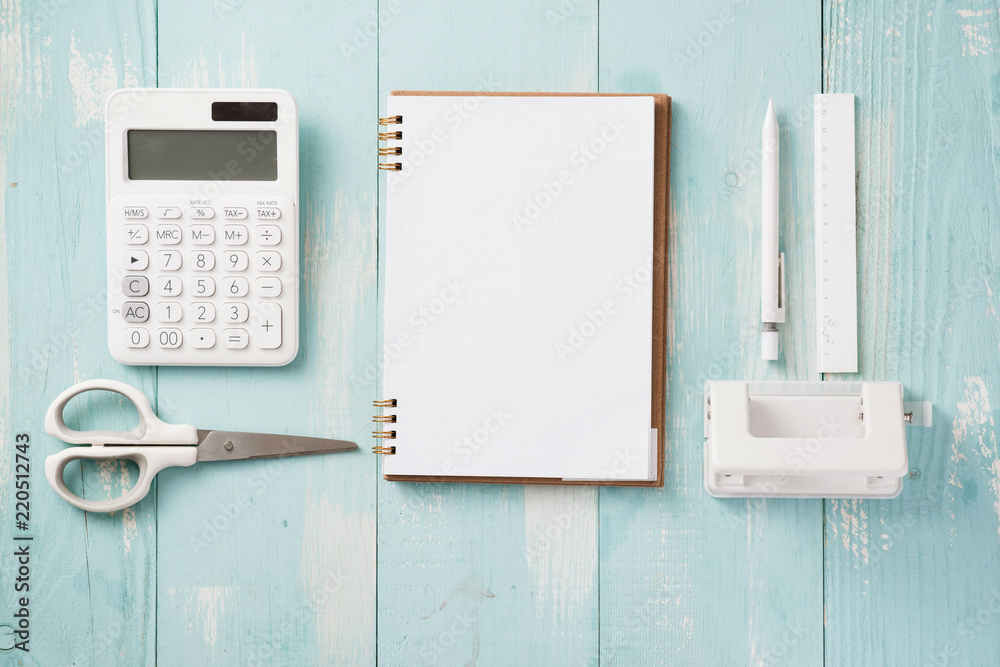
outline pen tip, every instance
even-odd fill
[[[773,100],[769,98],[769,102],[766,114],[769,118],[775,115],[774,105],[773,104]]]

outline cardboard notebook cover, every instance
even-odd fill
[[[518,96],[583,97],[596,96],[619,97],[636,96],[654,98],[654,138],[653,257],[652,380],[651,428],[657,429],[657,467],[655,480],[564,480],[560,478],[528,477],[450,476],[383,474],[384,479],[391,481],[449,483],[548,484],[589,486],[664,487],[665,455],[666,343],[667,290],[667,242],[671,109],[671,98],[665,94],[593,93],[557,93],[527,92],[523,93],[452,91],[392,91],[390,95],[409,96],[484,96],[511,97]]]

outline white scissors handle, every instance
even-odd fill
[[[139,501],[148,493],[152,480],[159,471],[168,467],[193,465],[196,461],[197,451],[198,435],[194,426],[167,424],[156,417],[146,396],[135,387],[119,381],[96,379],[78,383],[60,394],[49,407],[45,419],[45,429],[47,433],[71,444],[90,444],[95,446],[69,448],[46,458],[45,465],[46,478],[58,495],[71,504],[87,511],[110,512],[125,508]],[[135,486],[122,497],[104,501],[91,501],[73,494],[66,485],[63,477],[64,469],[69,462],[80,459],[97,460],[131,460],[139,466],[139,478]],[[91,390],[107,390],[123,395],[134,404],[139,414],[139,425],[128,432],[98,430],[80,432],[66,426],[63,415],[66,404],[75,396]]]

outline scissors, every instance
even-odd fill
[[[58,495],[71,504],[81,509],[96,512],[111,512],[131,506],[145,497],[156,474],[167,467],[187,467],[199,462],[298,456],[348,451],[358,449],[355,442],[309,437],[198,429],[189,425],[171,424],[161,421],[154,413],[147,397],[138,389],[125,383],[111,380],[95,379],[76,384],[59,395],[50,406],[45,416],[45,431],[69,444],[91,444],[88,448],[69,448],[47,457],[45,463],[46,478]],[[135,486],[119,498],[102,501],[91,501],[73,494],[67,487],[62,476],[68,462],[82,460],[130,460],[138,465],[139,479]],[[66,404],[77,395],[94,390],[104,390],[117,393],[132,401],[139,414],[139,425],[130,431],[77,431],[66,426],[62,415]]]

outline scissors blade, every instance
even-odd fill
[[[199,440],[197,462],[284,457],[331,453],[355,450],[359,447],[353,442],[320,438],[287,435],[207,430],[198,429]]]

